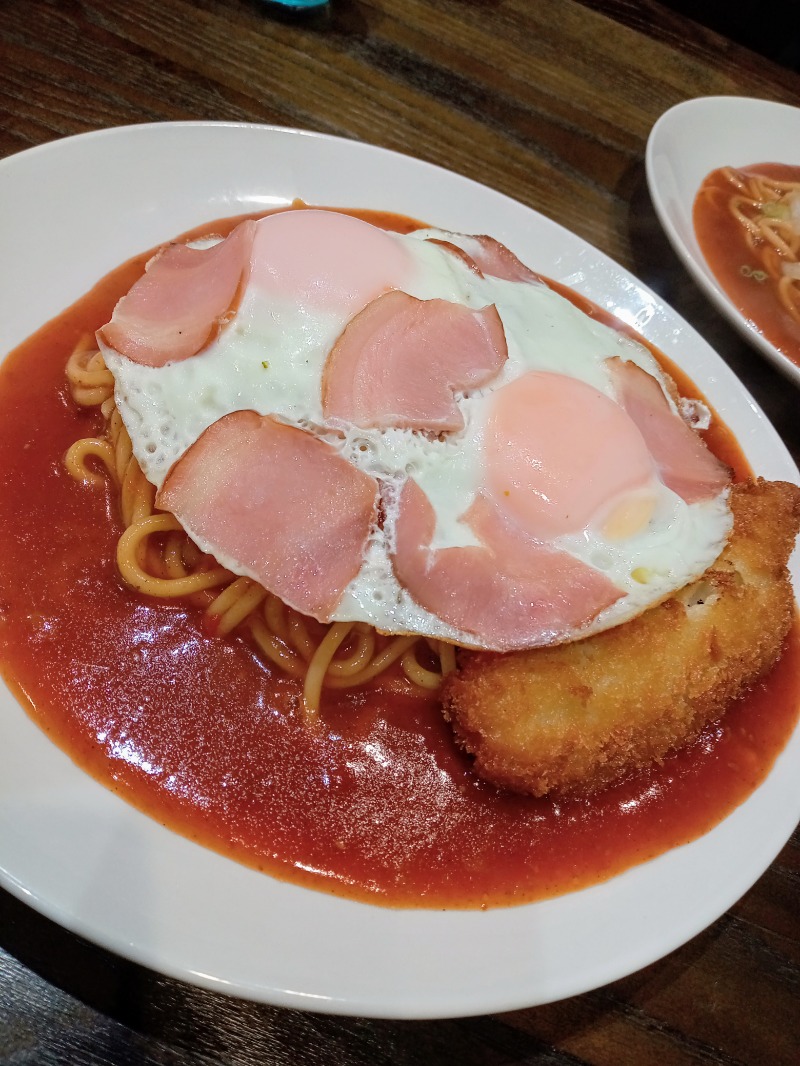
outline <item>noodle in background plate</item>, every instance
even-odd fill
[[[727,201],[728,210],[742,227],[748,247],[763,267],[765,273],[777,283],[776,290],[782,305],[795,321],[800,322],[800,182],[779,179],[762,172],[758,167],[742,169],[726,167],[717,172],[732,189]],[[698,198],[719,196],[719,190],[704,183]],[[744,265],[740,269],[742,273],[752,269]]]

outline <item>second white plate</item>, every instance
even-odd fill
[[[693,204],[701,183],[711,171],[724,166],[741,167],[758,163],[772,162],[800,165],[800,109],[760,99],[732,97],[702,97],[685,101],[664,113],[651,129],[646,152],[647,181],[657,215],[673,247],[702,291],[752,345],[799,386],[800,368],[766,339],[740,311],[720,286],[699,247],[692,223]]]

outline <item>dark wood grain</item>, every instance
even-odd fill
[[[800,95],[800,77],[651,0],[536,0],[340,0],[314,19],[274,18],[259,0],[85,0],[4,0],[0,4],[0,157],[69,134],[120,124],[179,119],[247,120],[327,131],[398,149],[481,180],[558,220],[629,267],[664,297],[708,339],[763,405],[797,461],[800,457],[799,394],[716,314],[684,272],[660,230],[646,191],[642,159],[648,131],[664,109],[695,95],[736,93],[795,103]],[[0,893],[0,1063],[59,1064],[403,1064],[657,1066],[705,1064],[790,1066],[800,1061],[800,836],[797,832],[762,878],[732,910],[686,946],[637,974],[581,997],[503,1016],[421,1023],[332,1018],[235,1001],[150,973],[69,934],[5,893]]]

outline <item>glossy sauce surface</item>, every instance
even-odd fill
[[[765,275],[762,261],[753,252],[746,241],[744,228],[728,208],[733,189],[721,169],[708,174],[695,201],[693,216],[694,229],[701,251],[720,285],[739,310],[766,339],[793,362],[800,366],[800,322],[794,320],[778,298],[775,279]],[[759,174],[782,181],[800,182],[800,167],[774,163],[765,163],[737,169],[744,174]]]
[[[119,523],[113,494],[72,482],[60,460],[74,439],[100,431],[98,415],[75,409],[64,381],[64,363],[79,336],[107,321],[117,297],[134,282],[148,256],[127,263],[11,355],[0,372],[0,654],[4,675],[35,720],[84,769],[162,823],[209,846],[278,877],[358,898],[398,906],[479,907],[524,902],[589,885],[700,835],[742,801],[765,776],[796,722],[800,700],[800,629],[796,626],[775,673],[690,747],[662,766],[591,799],[553,802],[503,794],[475,778],[433,701],[379,689],[338,695],[324,705],[317,729],[310,730],[300,710],[298,686],[261,663],[242,640],[216,638],[204,631],[195,609],[143,599],[122,585],[113,562]],[[727,431],[718,426],[709,437],[714,449],[743,476],[747,466]],[[365,213],[364,217],[393,228],[414,229],[413,222]]]

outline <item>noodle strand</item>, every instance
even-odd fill
[[[776,283],[776,292],[781,305],[795,321],[800,322],[800,183],[776,179],[762,174],[748,174],[726,166],[721,172],[733,191],[727,201],[727,208],[743,229],[748,248],[764,268],[764,277],[771,277]]]

